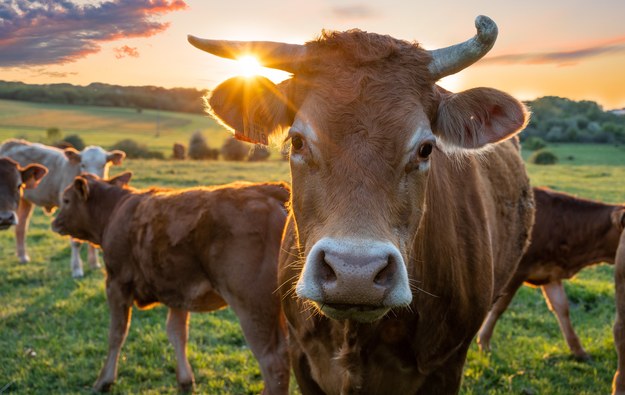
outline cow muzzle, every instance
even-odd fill
[[[300,298],[312,301],[327,317],[335,319],[351,319],[361,322],[371,322],[383,317],[391,308],[406,306],[412,301],[412,295],[409,285],[407,271],[401,253],[392,243],[384,241],[351,239],[323,238],[314,245],[307,257],[303,271],[296,285],[296,293]]]
[[[9,228],[9,227],[13,225],[17,225],[18,222],[16,214],[14,211],[1,211],[0,214],[0,230],[5,230]]]

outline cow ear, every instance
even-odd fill
[[[622,231],[623,230],[625,229],[625,207],[620,207],[612,212],[612,220],[615,226]]]
[[[81,162],[81,157],[80,152],[73,148],[69,147],[64,149],[64,153],[67,159],[73,164],[77,164]]]
[[[32,189],[36,188],[39,183],[44,176],[48,173],[48,169],[42,165],[36,164],[31,164],[20,170],[22,182],[25,186],[26,189]]]
[[[123,160],[126,156],[125,152],[124,152],[120,150],[113,150],[115,151],[107,152],[107,162],[111,162],[114,165],[121,165]]]
[[[106,181],[110,184],[119,187],[123,187],[127,185],[129,185],[128,184],[132,177],[132,172],[124,172],[113,177]]]
[[[270,135],[290,125],[293,121],[294,112],[289,111],[288,99],[279,87],[286,87],[287,83],[283,83],[278,87],[265,77],[255,76],[257,77],[235,77],[227,80],[219,85],[210,95],[207,101],[211,115],[222,124],[234,133],[237,139],[253,143],[268,144],[268,139]]]
[[[84,178],[79,176],[74,179],[74,183],[73,185],[80,198],[85,202],[88,198],[89,194],[89,190],[88,181]]]
[[[436,86],[440,99],[436,120],[434,124],[435,133],[446,143],[452,146],[467,149],[477,149],[491,143],[495,143],[506,139],[516,134],[524,128],[529,119],[529,115],[524,105],[513,97],[503,92],[489,88],[476,88],[458,93],[452,93]]]

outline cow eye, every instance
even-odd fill
[[[428,141],[421,144],[418,149],[418,155],[421,160],[425,160],[428,159],[432,152],[434,148],[434,144]]]
[[[297,134],[294,134],[291,138],[291,144],[294,151],[299,151],[303,149],[304,147],[304,142],[303,137]]]
[[[69,200],[68,198],[64,198],[63,201],[63,203],[64,205],[69,204]]]

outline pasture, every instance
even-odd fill
[[[50,219],[38,207],[31,222],[28,245],[32,263],[19,265],[15,256],[13,229],[0,233],[0,393],[38,394],[51,393],[75,394],[88,393],[105,359],[109,319],[104,289],[104,273],[86,267],[84,280],[72,280],[69,269],[70,249],[68,241],[50,231]],[[592,357],[591,362],[578,362],[571,358],[554,316],[548,310],[538,289],[523,287],[499,322],[492,340],[492,354],[480,354],[475,344],[471,347],[464,375],[463,394],[583,394],[609,393],[616,360],[611,330],[614,317],[614,295],[611,266],[601,265],[584,271],[565,285],[571,304],[571,319],[583,344]],[[77,133],[89,144],[107,145],[129,136],[169,155],[173,141],[187,142],[191,133],[197,129],[204,130],[211,146],[219,146],[227,134],[209,118],[195,115],[129,110],[42,105],[0,101],[0,139],[24,135],[36,141],[44,136],[47,127],[59,127],[65,135]],[[190,326],[189,360],[195,372],[197,392],[211,394],[251,394],[260,392],[262,382],[257,364],[246,345],[234,314],[228,308],[215,313],[192,314]],[[609,202],[625,201],[625,151],[624,147],[562,144],[548,147],[560,157],[560,164],[549,166],[527,165],[533,183]],[[111,391],[115,394],[135,393],[152,394],[176,393],[175,358],[165,332],[166,309],[157,307],[146,311],[134,310],[132,324],[120,359],[118,381]],[[245,162],[126,160],[122,166],[111,168],[111,174],[131,169],[135,175],[130,185],[141,188],[154,185],[174,188],[218,184],[238,180],[261,181],[288,180],[288,164],[274,156],[268,162],[258,163]],[[154,128],[157,116],[161,126],[158,138]],[[299,393],[292,378],[292,394]]]

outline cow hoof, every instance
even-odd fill
[[[90,267],[93,269],[100,269],[102,267],[99,261],[94,262],[90,263]]]
[[[94,386],[93,387],[93,391],[98,393],[109,392],[113,383],[114,382],[96,382]]]
[[[574,359],[580,362],[587,362],[591,360],[592,359],[590,355],[588,353],[584,352],[583,353],[577,354],[574,355]]]
[[[80,279],[84,277],[84,274],[82,270],[78,271],[72,272],[72,277],[75,279]]]
[[[27,255],[23,255],[25,256],[19,256],[19,260],[20,264],[25,264],[31,261],[30,257]]]
[[[194,383],[192,380],[191,382],[179,383],[178,385],[179,393],[187,394],[188,393],[192,393],[194,388]]]

